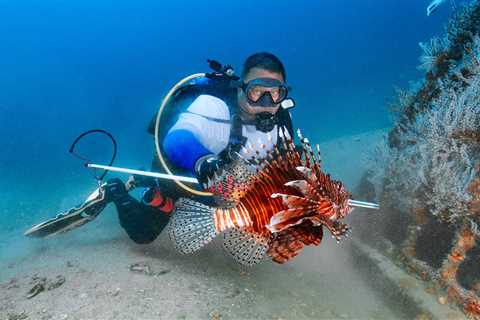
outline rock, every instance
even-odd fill
[[[437,289],[433,286],[430,286],[426,288],[425,291],[426,292],[430,294],[435,295],[437,293]]]
[[[34,297],[45,290],[46,282],[46,278],[39,278],[35,276],[32,280],[33,280],[34,285],[33,286],[28,292],[26,296],[27,299],[30,299]]]
[[[53,280],[49,280],[47,283],[47,285],[46,289],[48,290],[52,290],[57,288],[61,286],[66,281],[64,276],[60,275],[56,275],[58,276]]]
[[[211,320],[220,320],[221,318],[221,316],[219,312],[215,310],[210,313]]]
[[[432,315],[427,312],[422,312],[416,315],[415,320],[431,320],[433,319]]]
[[[442,296],[438,297],[438,302],[439,304],[444,305],[447,303],[447,298],[445,296]]]
[[[133,272],[142,273],[148,275],[152,275],[152,272],[150,267],[148,263],[144,262],[138,262],[140,263],[135,263],[130,265],[129,268],[129,270]]]
[[[163,275],[168,273],[172,270],[166,269],[162,270],[158,272],[153,272],[153,271],[150,265],[146,262],[138,262],[140,263],[135,263],[130,265],[129,268],[130,271],[144,274],[149,276],[153,276],[155,277]]]
[[[52,290],[57,288],[62,285],[65,281],[65,277],[61,275],[58,275],[55,279],[51,280],[47,280],[47,278],[43,277],[39,277],[35,274],[32,278],[30,283],[34,285],[33,286],[29,291],[27,294],[27,299],[30,299],[34,297],[43,291],[48,290]]]
[[[14,313],[8,313],[7,316],[7,320],[23,320],[28,318],[28,315],[24,312],[26,311],[22,311],[22,312],[18,314]]]
[[[110,291],[110,295],[114,297],[118,296],[118,294],[119,294],[121,290],[120,288],[117,288],[111,292]]]
[[[158,272],[155,273],[154,276],[160,276],[168,273],[172,270],[167,269],[163,269],[165,270],[162,270]]]
[[[234,288],[229,294],[225,295],[226,298],[230,298],[230,299],[234,298],[242,293],[240,289],[238,288]]]
[[[8,290],[11,289],[15,288],[19,288],[19,287],[17,279],[13,278],[8,282],[3,284],[0,284],[0,288],[4,288]]]

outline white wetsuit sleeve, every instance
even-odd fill
[[[201,95],[188,107],[187,112],[181,113],[178,120],[174,125],[169,132],[176,130],[186,130],[192,133],[199,142],[207,149],[216,154],[220,152],[227,146],[230,132],[229,113],[229,109],[225,102],[218,98],[208,95]]]

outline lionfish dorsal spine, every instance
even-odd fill
[[[315,171],[312,168],[304,166],[298,166],[297,165],[296,170],[302,173],[307,179],[310,183],[317,183],[315,182],[319,179],[318,178]]]
[[[303,152],[304,160],[305,158],[304,163],[306,167],[311,168],[312,166],[311,162],[312,162],[308,151],[307,148],[305,140],[306,140],[303,136],[300,129],[298,129],[297,132],[302,148]],[[307,141],[308,143],[308,138]]]
[[[303,174],[308,178],[309,178],[311,174],[312,176],[312,170],[310,168],[303,166],[295,166],[296,170]]]
[[[314,153],[309,140],[310,139],[306,138],[304,140],[306,148],[308,152],[310,157],[315,164],[317,161],[317,160]]]
[[[307,212],[307,208],[309,208],[315,206],[315,202],[311,200],[307,199],[303,197],[292,195],[280,193],[274,193],[269,197],[274,198],[281,198],[284,205],[285,205],[290,209],[300,209],[298,210],[305,209],[303,213]]]
[[[283,150],[287,150],[286,137],[287,131],[289,131],[284,128],[286,127],[282,127],[280,128],[279,129],[279,134],[280,140]]]
[[[290,187],[296,188],[298,190],[304,195],[307,195],[308,191],[308,184],[306,180],[293,180],[284,184],[285,186]]]
[[[305,139],[305,144],[313,163],[312,162],[312,167],[317,175],[319,175],[321,174],[320,155],[320,149],[318,144],[316,145],[317,147],[317,153],[316,155],[308,139],[306,137]]]
[[[300,140],[303,140],[303,136],[300,129],[298,127],[297,132],[297,136],[298,136]]]
[[[319,144],[316,144],[316,149],[318,160],[319,166],[321,163],[321,153]]]

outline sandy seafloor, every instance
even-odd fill
[[[53,239],[41,240],[24,238],[21,233],[29,226],[23,226],[16,232],[0,234],[0,319],[398,319],[402,315],[394,314],[385,303],[381,294],[372,289],[362,272],[353,268],[349,245],[356,239],[349,238],[338,244],[326,232],[320,247],[310,247],[294,260],[282,266],[268,261],[252,268],[244,268],[238,265],[222,250],[219,240],[194,255],[181,256],[174,250],[165,232],[152,245],[135,245],[120,228],[114,207],[110,205],[96,220],[81,228]],[[378,131],[341,138],[321,144],[324,169],[351,188],[357,184],[364,171],[367,153],[386,131]],[[28,300],[26,295],[34,285],[37,278],[46,278],[48,283],[54,280],[63,275],[65,282],[57,288],[44,291]],[[149,266],[149,274],[131,271],[130,266],[137,263]],[[368,224],[368,214],[364,220]]]

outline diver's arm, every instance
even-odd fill
[[[186,130],[175,130],[168,134],[164,141],[163,148],[169,160],[177,166],[190,171],[196,176],[199,182],[203,184],[207,182],[213,175],[217,171],[226,163],[226,159],[222,158],[220,155],[216,155],[212,152],[204,147],[195,137],[192,133]]]
[[[227,147],[230,132],[229,113],[228,106],[221,100],[215,97],[207,95],[201,95],[189,106],[188,110],[180,115],[178,120],[168,133],[163,142],[163,148],[170,161],[177,166],[195,173],[195,165],[196,161],[206,155],[216,155]],[[211,119],[221,119],[221,121],[216,121]]]
[[[186,169],[193,173],[194,173],[195,163],[198,159],[208,154],[212,154],[212,152],[206,148],[200,143],[192,132],[182,129],[174,130],[169,133],[164,140],[163,144],[163,148],[169,160],[175,165],[181,168]]]
[[[203,145],[207,149],[216,154],[220,152],[227,146],[230,132],[229,113],[227,105],[221,100],[215,97],[206,95],[201,95],[188,107],[187,111],[180,114],[177,121],[170,130],[169,133],[178,130],[186,130],[192,133],[197,141]],[[218,119],[221,121],[216,121],[212,119]]]

